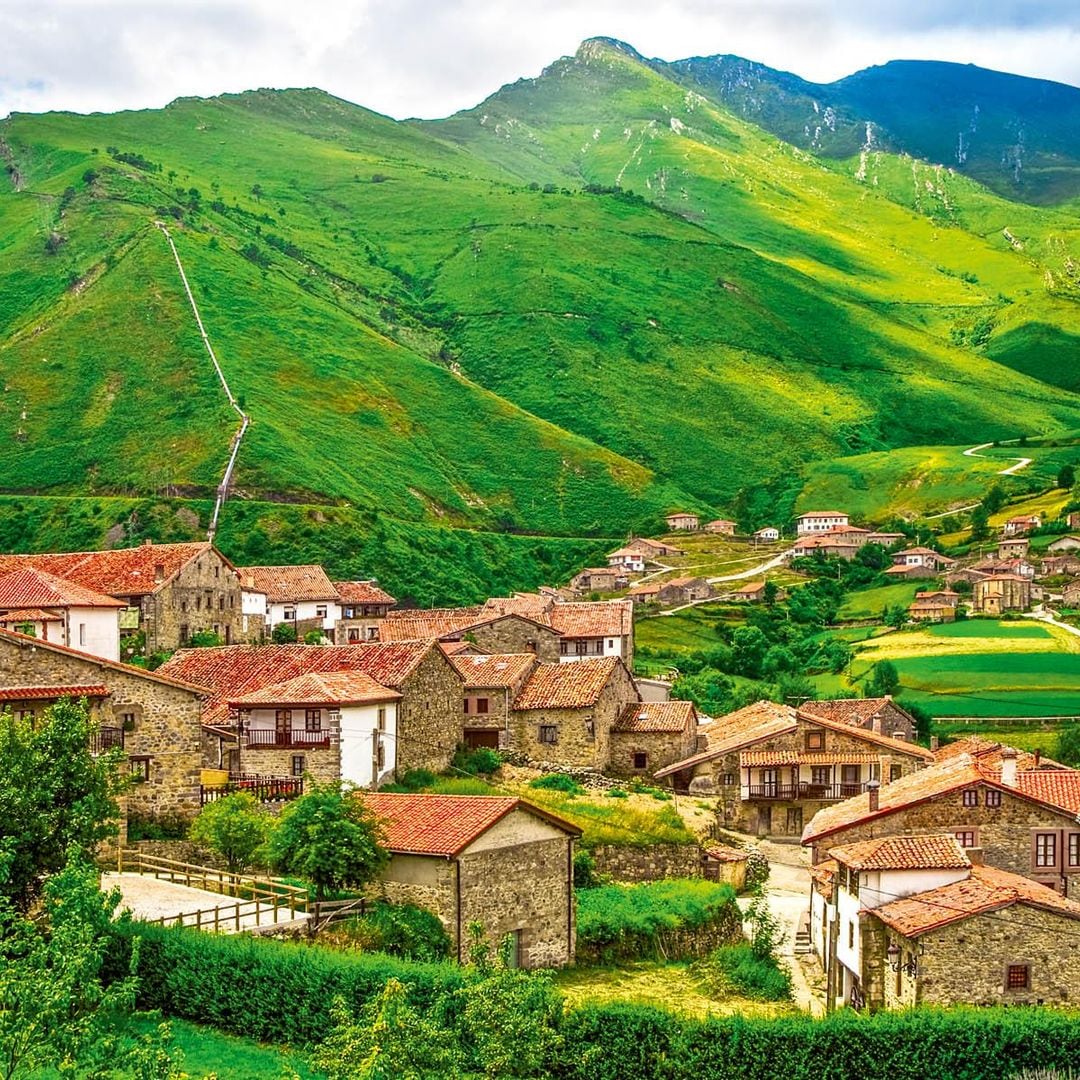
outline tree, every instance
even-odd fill
[[[251,187],[251,193],[257,203],[261,201],[263,190],[258,182]]]
[[[292,644],[297,642],[297,632],[295,627],[289,623],[282,622],[277,624],[274,628],[271,635],[273,643],[279,645]]]
[[[989,535],[989,513],[985,503],[977,506],[973,509],[971,516],[971,526],[970,539],[974,541],[986,540]]]
[[[758,626],[744,626],[735,631],[732,636],[733,665],[736,673],[752,678],[757,678],[761,675],[763,661],[769,646],[768,638]]]
[[[871,698],[895,695],[900,689],[900,681],[898,672],[894,664],[888,660],[882,660],[875,663],[871,670],[871,676],[865,686],[865,696]]]
[[[310,645],[320,645],[325,637],[323,630],[313,629],[306,632],[304,636],[304,643]]]
[[[983,501],[983,505],[989,514],[997,513],[1005,504],[1007,497],[1006,492],[998,482],[995,482],[988,491]]]
[[[267,845],[270,861],[279,871],[304,878],[314,886],[316,901],[324,899],[330,890],[362,887],[374,879],[386,864],[389,855],[381,845],[382,835],[376,820],[361,800],[350,793],[343,793],[339,785],[314,785],[310,793],[298,798],[286,808]]]
[[[1060,762],[1073,768],[1080,767],[1080,724],[1074,722],[1065,724],[1060,728],[1056,737],[1053,757]]]
[[[908,620],[908,613],[906,608],[901,604],[889,605],[884,608],[882,616],[882,620],[885,625],[898,629],[905,625]]]
[[[210,803],[204,807],[191,825],[189,836],[192,842],[205,846],[222,857],[230,873],[240,873],[251,866],[259,849],[265,844],[272,827],[272,820],[252,794],[238,791]]]
[[[208,647],[218,647],[224,644],[223,640],[220,635],[211,630],[204,630],[193,633],[187,643],[189,647],[193,648]]]
[[[60,870],[74,853],[89,861],[101,841],[116,834],[119,812],[116,796],[125,788],[118,766],[123,752],[117,749],[94,757],[89,746],[94,725],[85,704],[64,700],[44,710],[38,720],[16,719],[9,711],[0,715],[0,758],[4,766],[0,773],[0,897],[6,897],[18,908],[25,910],[38,894],[43,878]]]
[[[766,606],[771,608],[776,604],[779,591],[778,585],[771,579],[767,579],[764,586],[763,593],[763,601]]]
[[[1059,471],[1057,478],[1057,488],[1070,489],[1074,486],[1076,480],[1076,473],[1073,464],[1065,464]]]

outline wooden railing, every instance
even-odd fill
[[[201,806],[233,793],[240,792],[249,793],[261,802],[279,802],[294,799],[303,794],[303,777],[278,777],[255,774],[237,774],[230,776],[226,783],[213,785],[201,785]]]
[[[124,731],[122,727],[116,726],[100,726],[92,731],[90,737],[90,749],[92,754],[97,755],[115,748],[124,748]]]
[[[330,746],[330,729],[315,731],[293,729],[288,731],[255,728],[245,731],[246,745],[251,748],[299,748],[304,749]]]
[[[801,800],[838,801],[861,794],[864,789],[863,783],[816,784],[811,782],[800,782],[796,784],[772,784],[750,785],[744,788],[743,798],[754,800]]]

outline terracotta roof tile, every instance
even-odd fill
[[[452,662],[464,680],[466,688],[514,688],[533,668],[537,662],[537,655],[530,653],[520,654],[466,655],[453,657]]]
[[[15,609],[6,611],[0,618],[0,625],[42,621],[43,622],[63,622],[63,616],[56,610],[51,611],[38,608],[29,608],[25,609]]]
[[[119,608],[125,606],[122,602],[111,597],[32,566],[25,566],[0,576],[0,609],[79,607]]]
[[[228,704],[243,707],[263,705],[301,706],[308,705],[345,705],[386,702],[401,699],[401,694],[382,685],[362,671],[343,671],[339,672],[312,672],[281,682],[269,684],[256,691],[231,699]]]
[[[820,717],[836,722],[859,728],[872,726],[873,719],[891,706],[903,712],[890,697],[872,698],[834,699],[819,701],[809,701],[800,706],[799,714],[808,717]]]
[[[993,867],[976,865],[972,867],[968,878],[872,909],[867,912],[905,936],[915,937],[946,925],[1017,904],[1035,907],[1074,920],[1080,920],[1080,903],[1066,898],[1049,888],[1023,877]]]
[[[633,608],[631,602],[624,600],[612,600],[587,603],[559,603],[552,606],[547,620],[560,635],[571,638],[586,637],[615,637],[628,636],[633,633]]]
[[[321,565],[256,566],[237,567],[242,587],[246,590],[265,594],[270,603],[281,603],[338,599],[338,592]]]
[[[828,853],[832,860],[856,870],[949,869],[967,868],[972,864],[953,835],[912,835],[885,837],[831,848]]]
[[[14,686],[6,685],[0,688],[0,700],[5,701],[40,700],[52,700],[68,697],[75,699],[86,698],[103,698],[110,694],[109,688],[102,684],[74,684],[70,685],[34,686]]]
[[[437,609],[388,612],[379,629],[379,640],[385,642],[406,641],[444,637],[451,634],[459,634],[490,621],[490,617],[480,609]]]
[[[832,900],[835,884],[835,879],[840,866],[833,860],[826,860],[809,868],[810,876],[816,884],[818,893],[828,902]]]
[[[381,820],[387,849],[394,853],[430,855],[449,858],[457,855],[505,816],[519,809],[543,819],[573,836],[581,835],[577,827],[540,808],[515,797],[424,794],[366,793],[356,795]]]
[[[513,708],[517,711],[536,709],[580,708],[594,705],[609,682],[621,661],[616,657],[604,657],[538,665],[514,701]]]
[[[612,727],[614,732],[675,733],[686,731],[695,731],[697,726],[697,714],[692,702],[684,701],[669,701],[661,703],[633,703],[626,705]]]
[[[293,645],[240,645],[180,650],[157,671],[205,687],[213,694],[203,711],[203,721],[206,725],[227,723],[228,701],[256,692],[269,685],[283,682],[311,672],[363,671],[381,685],[399,690],[406,679],[436,645],[432,640],[404,642],[378,642],[339,646]]]
[[[554,604],[553,599],[549,596],[532,593],[518,593],[510,597],[494,597],[487,600],[484,605],[486,611],[501,614],[515,614],[541,622],[547,622],[549,614]]]
[[[346,604],[375,605],[392,605],[397,602],[391,595],[383,590],[373,581],[340,581],[332,583],[342,603]]]
[[[761,767],[795,765],[808,765],[874,764],[880,762],[880,754],[876,752],[858,751],[837,751],[749,750],[740,752],[740,767]]]

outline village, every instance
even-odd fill
[[[1080,923],[1080,770],[978,734],[941,742],[889,693],[758,700],[715,716],[672,693],[679,672],[643,674],[635,662],[635,628],[710,601],[764,611],[806,586],[809,561],[826,573],[874,548],[882,579],[918,583],[900,622],[946,624],[958,619],[1018,615],[1037,605],[1080,606],[1080,536],[1067,531],[1031,550],[1038,516],[1005,519],[992,549],[951,557],[903,533],[859,528],[840,510],[799,514],[789,542],[775,526],[738,537],[736,522],[672,513],[663,539],[633,537],[566,583],[457,608],[404,608],[374,580],[332,581],[321,566],[236,566],[209,541],[0,558],[0,693],[17,720],[29,720],[66,699],[84,702],[92,717],[94,753],[119,752],[129,781],[120,838],[109,856],[137,916],[181,923],[209,900],[192,882],[216,874],[181,836],[204,809],[239,792],[277,810],[321,785],[346,786],[383,822],[390,859],[376,890],[384,899],[426,907],[442,921],[459,961],[468,954],[467,925],[482,924],[491,941],[512,940],[515,966],[534,969],[573,965],[579,947],[574,908],[583,830],[570,795],[553,804],[554,787],[607,802],[619,794],[666,814],[682,844],[650,843],[646,824],[622,826],[631,837],[588,849],[598,880],[629,883],[709,878],[747,890],[761,862],[773,863],[766,889],[797,1006],[816,1015],[844,1007],[874,1011],[921,1005],[1066,1004],[1080,994],[1080,961],[1070,942]],[[173,845],[140,840],[154,822],[172,823]],[[175,891],[146,900],[145,874]],[[434,779],[457,773],[474,785],[461,792]],[[706,570],[686,567],[686,548]]]

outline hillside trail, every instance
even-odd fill
[[[997,475],[1014,475],[1032,463],[1033,459],[1029,457],[1018,457],[1015,464],[1002,469],[998,471]],[[984,458],[988,456],[978,452],[992,447],[995,443],[989,442],[975,446],[963,451],[963,456]]]
[[[242,440],[250,424],[250,419],[233,394],[214,351],[205,328],[178,252],[169,231],[162,221],[154,221],[155,226],[164,234],[174,257],[184,289],[186,293],[205,347],[231,407],[240,418],[240,425],[231,440],[229,457],[221,480],[217,487],[214,507],[207,535],[208,540],[212,542],[216,533],[222,506],[226,498]]]
[[[795,549],[790,549],[780,553],[768,560],[743,571],[723,576],[706,578],[707,583],[711,585],[718,583],[743,580],[756,577],[783,564]],[[704,603],[716,602],[717,597],[713,596],[691,601],[682,605],[658,613],[658,616],[669,616]]]

